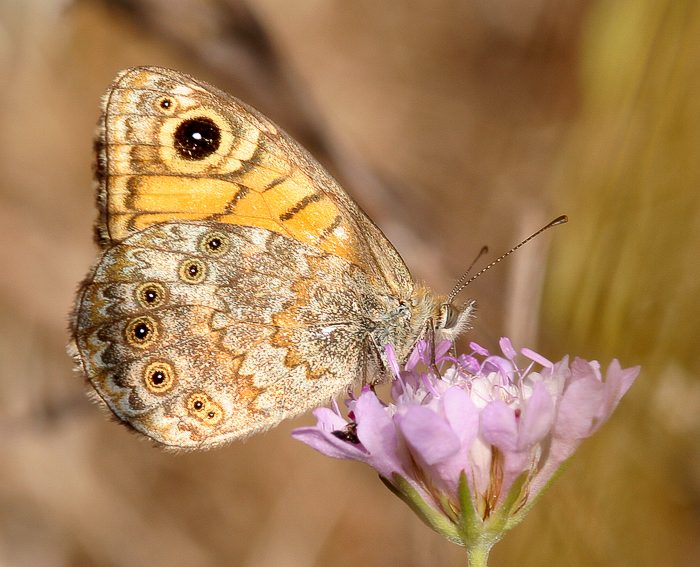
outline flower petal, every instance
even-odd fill
[[[604,400],[604,385],[596,379],[594,372],[587,372],[582,377],[579,368],[572,376],[571,381],[564,390],[559,405],[555,428],[555,435],[561,438],[573,440],[578,440],[589,436],[592,432],[594,421]]]
[[[480,430],[483,437],[486,442],[497,447],[504,452],[511,452],[517,450],[517,425],[514,410],[501,400],[496,400],[487,404],[482,410],[480,416]]]
[[[314,410],[313,413],[317,420],[317,427],[322,429],[324,431],[330,432],[343,429],[349,423],[334,411],[326,407],[322,407]]]
[[[460,438],[460,442],[463,447],[469,447],[478,434],[479,412],[466,391],[460,387],[456,386],[450,388],[444,392],[441,398],[442,407],[445,417],[451,428]]]
[[[478,459],[470,459],[470,455],[474,449],[479,431],[479,411],[463,388],[454,386],[445,391],[440,400],[443,414],[453,433],[459,438],[460,446],[459,450],[441,463],[437,468],[442,482],[442,487],[446,489],[448,494],[455,494],[458,489],[458,480],[463,471],[467,476],[471,489],[482,479],[483,473],[488,473],[488,465],[484,471],[480,468],[482,461]],[[490,454],[488,461],[490,464]]]
[[[555,409],[554,402],[545,385],[541,381],[534,384],[532,395],[523,408],[519,423],[518,448],[522,450],[528,449],[543,439],[551,430],[554,420],[554,413]]]
[[[397,425],[412,453],[427,465],[431,466],[443,461],[458,451],[461,447],[460,440],[452,430],[446,419],[425,406],[414,406],[408,408],[404,414],[396,416]]]
[[[639,366],[632,367],[627,369],[622,369],[618,360],[614,359],[610,364],[606,372],[604,385],[605,393],[605,401],[597,416],[596,430],[607,420],[614,410],[622,397],[629,389],[639,374],[640,370]]]
[[[386,407],[383,406],[373,391],[368,390],[363,392],[355,403],[353,409],[357,426],[357,437],[370,455],[369,462],[383,477],[388,478],[396,471],[405,477],[404,467],[408,462],[407,455],[400,450],[394,422]]]
[[[329,408],[318,408],[313,412],[318,424],[314,427],[297,428],[292,433],[292,437],[307,444],[316,450],[332,458],[367,461],[367,454],[362,447],[343,440],[333,435],[333,431],[342,430],[349,424]]]
[[[400,377],[400,369],[399,364],[396,357],[394,346],[391,344],[387,344],[385,347],[385,353],[388,366],[391,371],[395,377]]]
[[[333,458],[342,459],[358,460],[364,462],[368,462],[368,455],[361,447],[340,439],[329,433],[323,431],[315,427],[305,427],[295,429],[292,433],[292,437],[306,444],[325,455]]]

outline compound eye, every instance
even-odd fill
[[[448,303],[441,304],[439,318],[438,327],[442,329],[449,329],[454,327],[458,320],[458,313],[454,306]]]

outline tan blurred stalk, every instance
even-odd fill
[[[657,1],[602,3],[590,18],[581,54],[583,107],[566,152],[562,155],[561,174],[557,181],[563,207],[577,211],[570,225],[555,239],[545,310],[548,324],[569,348],[579,344],[599,355],[633,357],[659,366],[675,360],[693,371],[700,371],[700,305],[697,300],[700,288],[700,144],[700,5],[693,1]]]
[[[652,564],[651,557],[662,557],[665,565],[694,565],[700,561],[700,550],[692,535],[699,524],[697,504],[700,494],[700,212],[700,4],[692,0],[627,0],[597,3],[586,23],[580,55],[582,108],[560,162],[556,184],[563,210],[571,211],[571,223],[554,238],[543,302],[541,333],[551,353],[572,352],[606,361],[619,356],[625,365],[642,364],[642,374],[609,430],[577,460],[555,491],[569,514],[576,514],[572,502],[591,474],[604,484],[587,513],[609,523],[575,522],[576,536],[590,543],[601,562],[607,565]],[[609,539],[609,532],[624,533],[625,526],[635,533],[623,538]]]

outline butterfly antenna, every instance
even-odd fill
[[[478,272],[468,279],[464,281],[469,271],[463,276],[450,294],[450,301],[454,299],[461,291],[473,281],[527,243],[545,231],[555,226],[568,222],[568,217],[565,215],[561,215],[550,222],[546,225],[535,232],[505,253],[490,263]],[[482,257],[483,249],[476,258]]]
[[[473,267],[480,258],[488,252],[488,246],[483,246],[477,255],[464,273],[455,284],[452,291],[447,298],[447,302],[451,303],[459,292],[463,287],[464,282],[466,281]]]

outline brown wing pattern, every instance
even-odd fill
[[[103,247],[118,242],[151,225],[171,221],[215,220],[219,222],[264,228],[345,259],[361,268],[375,279],[375,283],[403,296],[410,296],[413,284],[405,265],[384,235],[313,158],[280,129],[259,113],[227,94],[179,72],[153,67],[129,69],[119,75],[105,98],[98,142],[98,204],[100,211],[98,230]]]
[[[268,428],[285,418],[326,401],[360,378],[366,347],[366,320],[386,311],[387,306],[365,290],[371,289],[365,274],[346,260],[266,229],[209,222],[205,223],[168,223],[146,228],[107,250],[79,295],[74,331],[80,362],[91,383],[117,416],[160,443],[183,448],[209,446]]]

